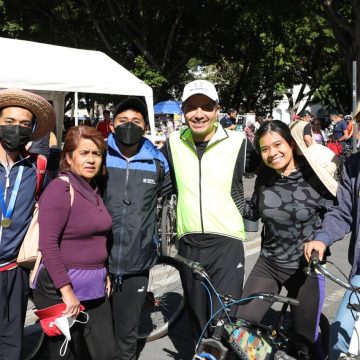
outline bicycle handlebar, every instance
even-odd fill
[[[181,256],[177,254],[174,258],[179,262],[184,265],[190,268],[190,270],[196,274],[200,275],[200,276],[208,279],[209,277],[208,275],[200,263],[190,260]]]
[[[319,259],[319,252],[315,250],[312,250],[312,254],[311,252],[309,267],[305,268],[305,272],[309,275],[311,271],[311,269],[315,269],[317,270],[326,277],[328,278],[340,286],[348,290],[360,292],[360,288],[357,288],[353,286],[348,282],[346,282],[340,279],[336,276],[328,271],[321,263]]]
[[[265,301],[273,303],[276,302],[285,303],[290,305],[299,306],[299,301],[295,299],[274,294],[274,293],[261,292],[259,293],[253,294],[250,296],[259,298]],[[179,255],[175,255],[174,259],[178,261],[182,264],[188,267],[193,272],[209,280],[210,282],[208,275],[204,269],[199,263],[185,258]]]
[[[319,252],[316,250],[312,250],[312,251],[311,255],[310,260],[315,266],[320,262],[319,257]]]
[[[297,306],[299,305],[299,301],[296,299],[288,297],[286,297],[272,293],[261,292],[253,295],[256,296],[268,302],[275,303],[273,302],[277,302],[284,303],[290,305]]]

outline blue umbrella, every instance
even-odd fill
[[[154,105],[154,113],[157,114],[182,114],[181,105],[181,101],[177,101],[170,100],[166,101],[163,101],[158,103]]]

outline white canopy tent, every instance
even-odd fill
[[[75,100],[78,92],[89,93],[140,96],[144,96],[147,103],[151,133],[154,134],[154,129],[153,91],[150,87],[102,52],[78,49],[14,39],[0,38],[0,48],[3,55],[0,64],[0,88],[18,88],[33,91],[52,101],[57,115],[57,138],[61,143],[64,113],[64,99],[67,92],[75,92]]]

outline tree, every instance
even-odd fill
[[[347,76],[350,90],[352,86],[352,71],[353,61],[357,61],[357,85],[358,93],[357,98],[360,99],[360,50],[360,2],[356,0],[341,0],[337,1],[327,0],[320,0],[326,17],[338,43],[346,62]]]
[[[270,4],[267,0],[167,0],[97,0],[34,0],[30,2],[23,0],[0,0],[0,9],[4,15],[0,20],[0,34],[7,36],[67,46],[78,47],[103,51],[154,88],[155,101],[180,96],[183,84],[200,74],[198,69],[204,69],[200,76],[207,76],[217,84],[224,106],[240,107],[246,111],[253,109],[269,112],[283,94],[287,94],[291,104],[291,111],[297,111],[300,100],[306,96],[314,94],[331,97],[333,102],[341,102],[337,77],[341,73],[336,65],[342,61],[333,35],[325,21],[318,2],[279,0]],[[302,84],[302,89],[311,88],[308,94],[303,90],[294,101],[291,90],[294,84]],[[337,10],[346,15],[351,14],[350,7],[344,5],[346,0],[341,0]],[[89,104],[95,100],[94,95],[88,94]],[[327,86],[326,81],[331,81],[332,86]]]

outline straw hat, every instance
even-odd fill
[[[297,120],[292,123],[289,126],[290,131],[292,136],[296,142],[297,146],[298,146],[297,150],[297,154],[299,155],[303,155],[303,149],[304,151],[307,147],[306,143],[304,141],[304,129],[309,123],[305,121],[299,120]]]
[[[35,125],[33,132],[32,139],[35,140],[40,138],[46,135],[52,131],[55,125],[56,117],[55,111],[49,102],[44,98],[36,94],[26,91],[19,89],[4,89],[0,91],[0,108],[9,107],[21,107],[26,109],[30,111],[34,116],[36,120]]]
[[[326,188],[335,196],[337,191],[338,183],[335,178],[339,161],[338,157],[336,156],[334,152],[325,146],[314,143],[308,147],[306,145],[303,136],[303,129],[309,123],[302,121],[296,121],[290,125],[291,133],[297,145],[297,153],[304,156],[311,167]]]

